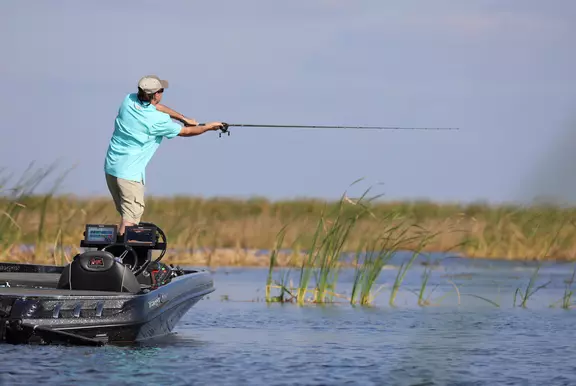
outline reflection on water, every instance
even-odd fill
[[[576,311],[549,306],[563,297],[566,279],[572,274],[573,265],[546,264],[540,271],[536,286],[551,281],[549,285],[530,298],[526,309],[513,306],[513,296],[517,287],[525,288],[534,269],[533,265],[476,261],[472,262],[453,261],[434,270],[426,291],[435,289],[431,297],[439,305],[419,308],[414,292],[419,290],[423,269],[419,265],[409,271],[394,308],[388,305],[389,287],[381,292],[374,307],[352,307],[345,303],[333,305],[299,307],[293,304],[267,304],[256,299],[263,299],[266,269],[220,269],[214,274],[217,291],[186,314],[173,335],[145,343],[97,348],[73,347],[1,346],[0,385],[12,385],[41,383],[60,385],[130,385],[143,384],[166,385],[389,385],[501,384],[552,385],[576,384],[575,345]],[[349,294],[354,271],[344,271],[339,276],[337,291]],[[377,286],[394,280],[397,271],[384,270]],[[472,295],[482,296],[497,303],[498,307]],[[297,282],[297,272],[292,272],[292,278]],[[227,295],[228,301],[221,301],[221,295]],[[459,298],[453,286],[459,289]]]

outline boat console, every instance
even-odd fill
[[[58,285],[58,289],[111,291],[136,293],[140,291],[142,284],[153,287],[163,284],[170,277],[166,273],[166,266],[160,262],[166,251],[167,246],[166,237],[161,228],[154,224],[141,222],[137,225],[125,227],[124,235],[118,236],[118,225],[96,224],[86,224],[84,238],[80,243],[81,248],[93,249],[76,255],[71,263],[63,269]],[[152,254],[153,250],[161,250],[160,256],[152,262]]]

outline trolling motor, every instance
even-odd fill
[[[438,128],[416,127],[412,128],[402,127],[390,127],[368,126],[337,126],[315,125],[275,125],[253,124],[231,124],[223,122],[220,128],[219,137],[221,137],[223,133],[227,133],[229,137],[230,135],[229,127],[233,126],[238,127],[256,127],[279,128],[307,128],[330,129],[360,129],[383,130],[459,130],[459,128]],[[198,126],[206,126],[203,123]]]

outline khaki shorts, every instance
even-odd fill
[[[117,210],[125,221],[137,224],[139,223],[143,214],[145,206],[144,199],[144,187],[143,183],[134,181],[127,180],[115,177],[106,173],[106,181],[110,192],[112,196]]]

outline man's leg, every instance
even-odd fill
[[[106,182],[110,193],[113,199],[115,206],[116,209],[120,216],[122,216],[120,191],[117,180],[117,178],[106,173],[105,175],[106,179]]]
[[[118,211],[122,217],[122,221],[119,228],[119,235],[124,235],[125,227],[128,226],[137,225],[140,221],[144,211],[145,206],[144,197],[144,187],[143,183],[118,178],[111,176],[107,176],[110,191],[114,199],[115,204]]]

